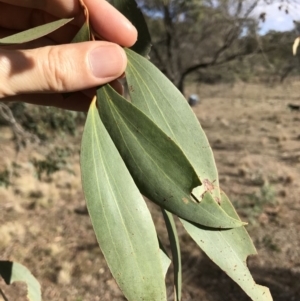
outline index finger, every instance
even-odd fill
[[[106,1],[102,0],[84,0],[84,2],[87,7],[89,11],[90,21],[94,30],[103,38],[108,41],[114,42],[120,45],[128,47],[132,46],[136,42],[137,38],[137,31],[130,21]]]
[[[128,47],[132,46],[137,41],[137,31],[127,18],[125,17],[110,4],[104,0],[83,0],[89,12],[91,25],[97,34],[106,40]],[[81,14],[82,9],[79,0],[0,0],[0,2],[7,3],[19,7],[25,7],[44,11],[56,17],[62,18],[71,17],[75,17]]]

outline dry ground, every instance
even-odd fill
[[[220,184],[233,202],[243,219],[249,222],[248,230],[255,243],[259,255],[250,258],[249,265],[257,282],[269,286],[275,301],[300,301],[300,274],[300,132],[299,128],[300,111],[289,111],[287,103],[300,104],[300,81],[280,86],[267,87],[247,84],[190,87],[190,92],[198,92],[201,97],[201,103],[194,110],[207,134],[213,149],[220,175]],[[11,163],[16,159],[10,129],[0,128],[0,172],[6,168],[12,172],[11,185],[7,188],[0,188],[0,258],[19,261],[28,267],[41,282],[44,300],[53,300],[78,301],[85,300],[118,301],[124,299],[108,270],[95,239],[89,218],[85,213],[83,196],[81,190],[79,163],[80,128],[76,137],[57,137],[53,145],[31,146],[19,154],[17,167],[11,169]],[[211,263],[180,228],[184,266],[184,301],[245,301],[250,299],[221,271]],[[32,163],[33,158],[42,159],[52,149],[67,145],[69,149],[67,169],[72,171],[61,170],[39,181]],[[8,287],[0,280],[0,288],[6,293],[10,300],[25,300],[23,286],[18,284]],[[160,233],[165,237],[160,216],[155,206],[150,204]],[[172,296],[172,286],[168,285],[170,300]],[[171,272],[167,282],[170,283]]]

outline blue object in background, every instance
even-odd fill
[[[199,96],[196,94],[191,94],[188,99],[188,102],[191,107],[192,107],[199,103],[200,101]]]

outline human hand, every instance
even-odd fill
[[[137,38],[137,31],[131,23],[105,0],[83,0],[90,13],[90,21],[94,31],[106,41],[94,41],[68,45],[84,22],[83,11],[78,0],[0,0],[0,38],[4,37],[27,29],[63,18],[74,17],[74,20],[46,37],[18,46],[0,47],[0,101],[22,101],[41,105],[54,106],[66,109],[81,111],[86,111],[95,92],[95,87],[111,81],[116,90],[120,90],[120,84],[115,79],[119,78],[125,71],[127,60],[124,50],[118,45],[129,47],[133,45]],[[71,97],[64,99],[61,93],[77,91]]]

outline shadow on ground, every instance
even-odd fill
[[[199,263],[199,257],[189,258],[189,262],[197,263],[194,266],[193,271],[197,270],[191,276],[187,270],[184,274],[184,278],[188,279],[184,281],[183,290],[187,290],[194,293],[190,294],[191,300],[199,300],[199,294],[196,292],[200,290],[204,293],[204,298],[200,300],[211,301],[250,301],[251,299],[245,295],[238,285],[234,282],[208,258],[203,256]],[[299,273],[293,273],[289,270],[276,268],[272,269],[250,268],[256,282],[261,285],[269,287],[274,301],[296,301],[300,300],[300,296]],[[185,257],[190,255],[186,254],[183,254],[183,262],[185,261]]]

